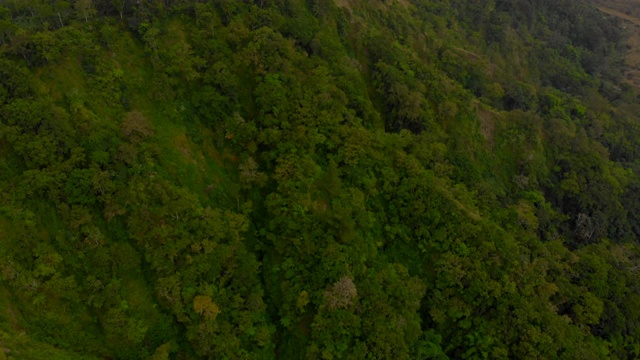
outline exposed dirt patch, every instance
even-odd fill
[[[9,294],[7,290],[3,288],[0,288],[0,305],[5,306],[5,313],[0,315],[0,317],[5,318],[11,326],[13,330],[17,331],[21,330],[18,319],[19,315],[16,310],[12,307],[10,300]]]
[[[352,10],[352,6],[350,0],[334,0],[335,4],[339,7],[345,8],[350,11]]]
[[[467,60],[473,61],[477,61],[481,59],[481,56],[475,53],[459,47],[455,47],[453,48],[462,54],[463,54],[466,56]]]
[[[634,16],[630,15],[630,13],[625,13],[621,11],[598,4],[596,7],[597,8],[601,11],[620,18],[624,20],[629,21],[636,25],[640,25],[640,19],[639,19]],[[607,5],[615,5],[615,3],[607,3]],[[627,2],[624,4],[629,4],[634,2],[632,1],[631,2]],[[620,6],[620,4],[617,5]]]
[[[388,9],[388,8],[396,3],[406,8],[412,5],[409,0],[393,0],[386,2],[377,2],[376,5],[382,8]],[[349,12],[353,13],[353,6],[354,8],[353,0],[334,0],[334,3],[339,7],[347,9]]]
[[[476,108],[478,116],[480,123],[480,132],[486,140],[489,145],[493,148],[494,143],[495,131],[496,124],[495,123],[495,113],[489,110],[481,108],[483,107],[478,105],[477,104]]]
[[[196,158],[195,160],[193,156],[192,156],[189,144],[189,140],[187,139],[186,134],[183,133],[175,138],[175,145],[178,150],[184,155],[186,159],[195,164],[197,164]]]

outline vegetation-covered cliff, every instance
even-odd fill
[[[628,45],[626,25],[587,2],[568,0],[163,0],[0,0],[0,359],[493,359],[628,359],[640,357],[640,105],[637,90],[622,77]]]

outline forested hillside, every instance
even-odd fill
[[[555,0],[0,0],[0,359],[631,359],[640,357],[640,106],[638,91],[621,76],[629,42],[622,22],[586,1]]]

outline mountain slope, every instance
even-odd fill
[[[0,345],[8,358],[43,358],[46,351],[61,358],[180,359],[203,358],[437,358],[631,358],[640,356],[640,289],[637,276],[640,224],[637,91],[621,82],[624,35],[620,23],[585,3],[570,1],[312,1],[291,0],[254,2],[144,1],[101,1],[0,2],[2,53],[0,60],[0,305],[9,310],[0,314]]]
[[[635,7],[639,4],[632,2],[608,1],[594,1],[594,3],[599,10],[623,20],[625,23],[624,29],[627,34],[627,47],[629,48],[625,57],[625,61],[624,78],[636,87],[640,86],[640,82],[638,68],[640,65],[640,57],[638,54],[640,47],[640,19],[637,13],[634,13]]]

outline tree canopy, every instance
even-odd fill
[[[439,359],[492,358],[630,359],[640,357],[640,118],[638,90],[623,80],[622,69],[627,36],[620,21],[579,0],[439,0],[262,0],[258,1],[148,0],[0,0],[0,359]]]

